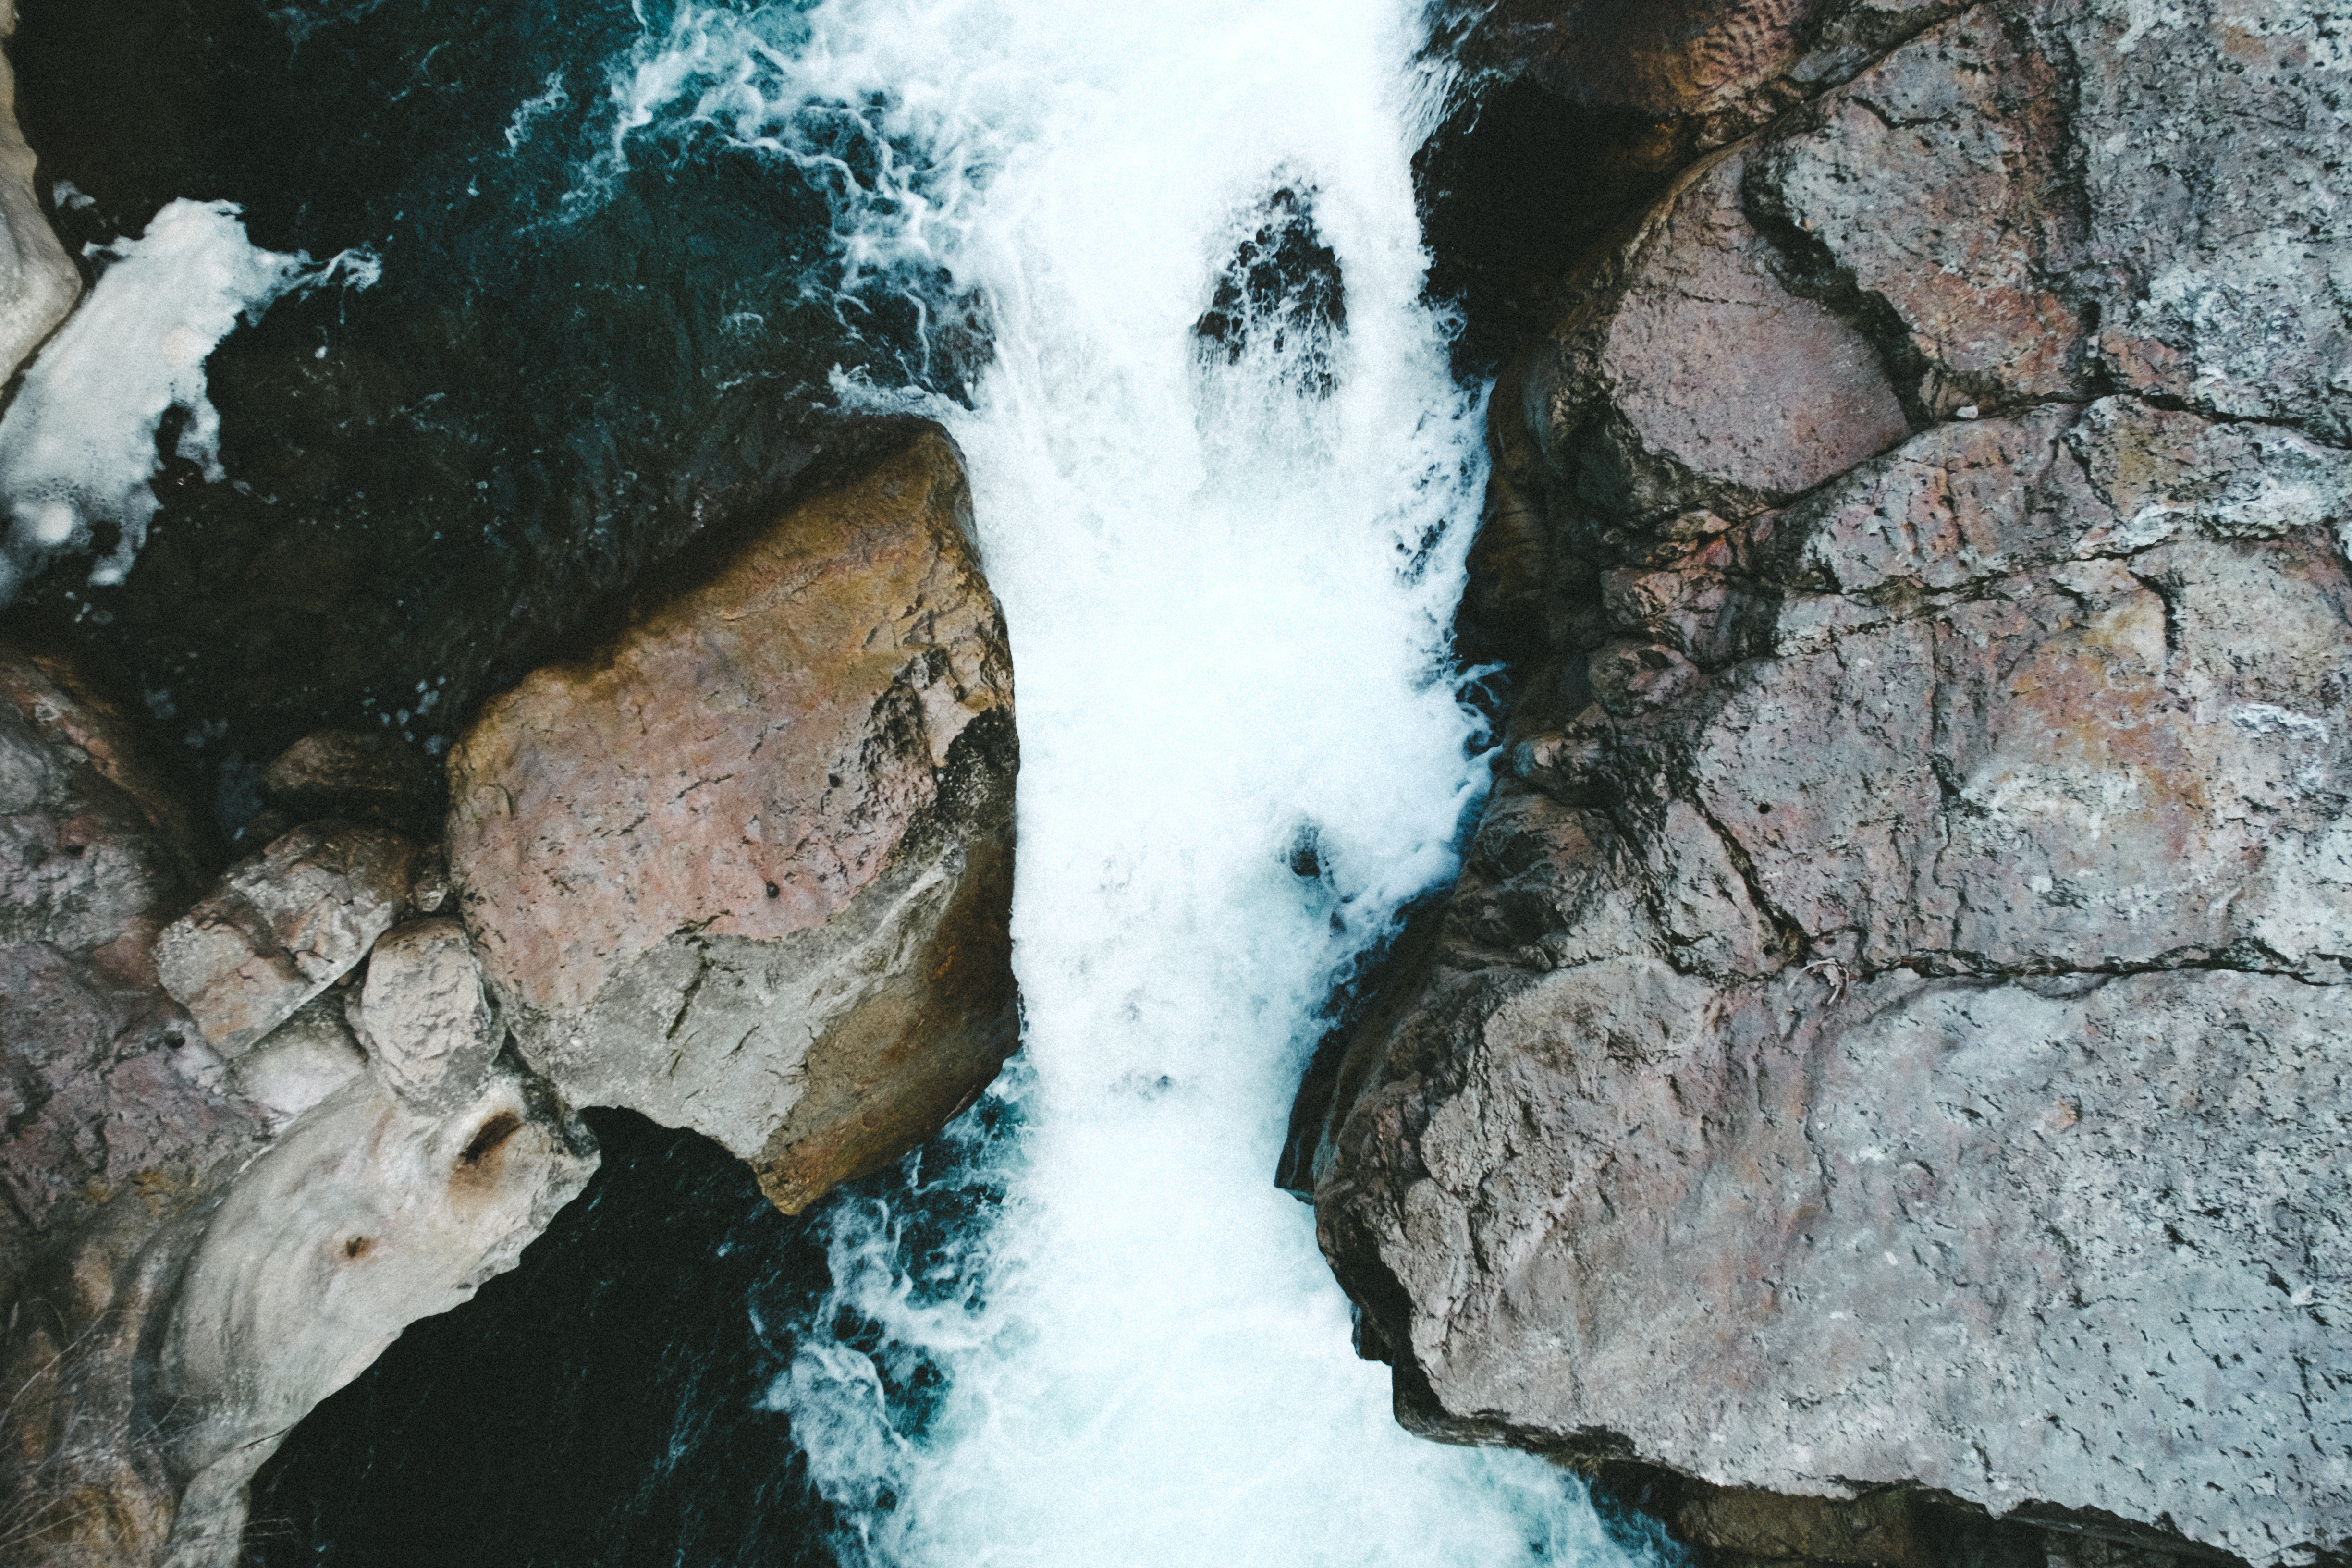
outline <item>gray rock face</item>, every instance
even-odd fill
[[[161,934],[154,957],[164,987],[181,1003],[215,1051],[233,1057],[263,1037],[359,963],[396,919],[406,898],[416,853],[410,841],[388,830],[330,821],[297,828],[232,868],[212,892]]]
[[[482,976],[462,924],[446,917],[414,921],[394,930],[376,943],[352,1020],[387,1085],[403,1099],[426,1109],[446,1109],[475,1098],[487,1079],[502,1035],[485,993]]]
[[[2352,617],[2343,145],[2352,13],[2336,6],[2020,3],[1953,16],[1690,175],[1579,277],[1562,322],[1516,362],[1494,397],[1495,489],[1465,608],[1465,643],[1520,666],[1495,791],[1451,901],[1409,935],[1391,983],[1349,1039],[1329,1103],[1303,1106],[1322,1242],[1397,1372],[1405,1418],[1438,1435],[1641,1458],[1716,1484],[1829,1497],[1914,1482],[2005,1512],[2033,1502],[2156,1524],[2261,1563],[2306,1559],[2352,1540],[2352,713],[2343,668]]]
[[[406,844],[377,829],[310,828],[233,869],[187,919],[163,923],[195,890],[193,817],[140,755],[131,721],[58,665],[0,649],[0,1051],[9,1136],[0,1146],[0,1374],[7,1392],[0,1482],[0,1557],[33,1565],[235,1563],[248,1479],[299,1416],[367,1365],[408,1321],[454,1307],[515,1258],[594,1168],[586,1135],[545,1084],[492,1065],[489,1024],[463,931],[447,920],[402,926],[379,943],[360,1006],[375,1052],[374,1067],[343,1019],[349,989],[334,989],[408,897]],[[159,945],[224,1048],[210,1047],[156,973]]]

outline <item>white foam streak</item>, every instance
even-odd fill
[[[182,200],[163,207],[142,237],[91,249],[106,267],[88,298],[35,360],[0,426],[0,494],[7,497],[11,516],[0,551],[0,606],[48,558],[67,550],[89,548],[95,522],[119,524],[118,542],[92,570],[92,583],[118,584],[128,570],[160,505],[150,483],[159,465],[157,437],[165,415],[175,406],[186,412],[175,451],[220,481],[219,415],[209,398],[205,360],[241,319],[257,319],[272,302],[297,289],[338,280],[362,289],[377,280],[381,265],[363,252],[348,252],[317,265],[307,255],[270,253],[249,243],[236,204]]]
[[[1419,302],[1423,267],[1410,186],[1412,36],[1406,6],[1352,0],[1171,0],[1144,7],[1067,0],[830,0],[789,22],[721,21],[696,12],[615,81],[616,98],[649,113],[693,114],[807,157],[811,114],[855,109],[902,161],[856,174],[846,229],[873,257],[938,256],[988,299],[996,353],[968,409],[940,408],[969,457],[988,569],[1013,627],[1023,744],[1015,958],[1027,1009],[1026,1054],[999,1092],[1020,1100],[1021,1134],[997,1155],[1008,1194],[993,1223],[929,1266],[958,1271],[950,1299],[899,1272],[898,1217],[876,1205],[837,1217],[829,1317],[865,1321],[883,1336],[871,1356],[815,1333],[774,1388],[824,1494],[855,1517],[849,1556],[903,1564],[1372,1565],[1622,1562],[1570,1483],[1528,1456],[1447,1448],[1407,1436],[1391,1416],[1388,1371],[1352,1355],[1348,1307],[1316,1247],[1310,1212],[1270,1184],[1287,1107],[1334,968],[1379,933],[1402,900],[1451,873],[1454,833],[1480,787],[1473,724],[1442,678],[1444,643],[1483,476],[1476,402],[1448,381],[1441,325]],[[1324,400],[1261,342],[1227,365],[1193,334],[1216,280],[1278,185],[1304,193],[1345,274],[1346,331],[1330,346],[1336,389]],[[884,1384],[927,1359],[949,1382],[927,1425],[896,1415]],[[1325,876],[1295,876],[1286,852],[1311,826]],[[724,28],[747,40],[740,62],[711,52]]]

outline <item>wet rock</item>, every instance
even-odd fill
[[[1962,9],[1961,0],[1674,0],[1644,5],[1615,0],[1503,0],[1499,5],[1441,8],[1440,28],[1459,65],[1454,105],[1416,161],[1416,186],[1433,257],[1433,288],[1465,298],[1470,320],[1465,344],[1472,362],[1489,369],[1556,317],[1560,282],[1586,254],[1653,202],[1680,172],[1867,66],[1893,46]]]
[[[272,761],[265,770],[260,784],[268,806],[293,822],[338,817],[404,826],[423,819],[428,808],[432,784],[421,757],[396,736],[386,731],[322,731],[302,738]]]
[[[391,931],[375,944],[351,1018],[359,1039],[373,1058],[387,1084],[404,1100],[428,1109],[446,1109],[478,1094],[499,1047],[501,1034],[484,992],[481,974],[464,929],[457,920],[446,917],[412,921]]]
[[[415,851],[410,841],[386,829],[328,821],[296,829],[230,869],[210,893],[162,933],[155,945],[155,962],[165,989],[182,1004],[215,1052],[232,1058],[278,1026],[307,1002],[357,965],[397,918],[408,889]]]
[[[541,670],[491,704],[451,756],[448,852],[462,913],[524,1057],[576,1103],[622,1105],[707,1133],[754,1164],[769,1194],[789,1211],[917,1143],[990,1079],[1015,1041],[1008,931],[1013,843],[1012,671],[1002,619],[968,543],[969,498],[957,456],[943,437],[927,432],[852,483],[796,507],[701,584],[654,611],[585,661]]]
[[[235,1184],[192,1242],[184,1276],[167,1302],[152,1309],[164,1327],[153,1398],[183,1413],[160,1439],[173,1471],[190,1477],[173,1518],[169,1562],[226,1564],[236,1562],[249,1480],[289,1430],[319,1402],[366,1369],[409,1322],[451,1310],[508,1268],[593,1173],[596,1159],[586,1133],[530,1081],[501,1072],[440,1110],[425,1111],[362,1077],[312,1109]]]
[[[1328,395],[1337,382],[1331,362],[1336,339],[1345,327],[1345,285],[1335,251],[1322,238],[1313,216],[1313,193],[1285,187],[1276,191],[1260,205],[1259,220],[1219,277],[1208,309],[1194,325],[1203,363],[1238,363],[1252,351],[1288,361],[1294,385],[1312,395]]]
[[[37,160],[17,123],[14,68],[0,58],[0,380],[14,374],[73,309],[82,288],[81,277],[56,234],[35,187]],[[14,34],[16,16],[15,0],[0,0],[0,41]]]
[[[1325,1248],[1396,1373],[1401,1414],[1433,1434],[1645,1462],[1726,1489],[1683,1522],[1720,1554],[1843,1559],[1821,1541],[1910,1524],[1792,1502],[1916,1487],[2014,1519],[2130,1521],[2262,1564],[2342,1551],[2352,1520],[2352,1374],[2336,1345],[2352,1276],[2350,991],[2352,763],[2341,653],[2352,624],[2352,466],[2340,421],[2341,327],[2321,273],[2348,265],[2335,211],[2345,68],[2306,12],[2051,3],[1976,7],[1934,24],[1690,173],[1573,277],[1561,317],[1505,374],[1492,405],[1496,480],[1462,616],[1465,649],[1517,663],[1497,781],[1455,889],[1357,1024],[1296,1126]]]

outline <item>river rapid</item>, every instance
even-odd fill
[[[577,269],[625,240],[660,286],[689,289],[713,265],[699,207],[580,249],[613,211],[643,213],[686,165],[787,188],[794,223],[728,310],[678,340],[695,409],[760,381],[763,334],[828,353],[793,392],[846,413],[921,414],[945,424],[968,458],[984,563],[1012,626],[1023,751],[1013,929],[1025,1046],[982,1102],[900,1171],[836,1194],[802,1233],[822,1279],[805,1290],[743,1279],[741,1253],[772,1234],[737,1226],[702,1304],[738,1336],[759,1376],[727,1395],[772,1426],[678,1422],[666,1470],[786,1468],[808,1492],[807,1528],[838,1563],[907,1565],[1628,1566],[1649,1551],[1605,1531],[1578,1482],[1535,1457],[1425,1443],[1395,1425],[1387,1369],[1353,1353],[1349,1305],[1317,1250],[1311,1210],[1271,1184],[1293,1094],[1338,984],[1389,934],[1403,904],[1448,879],[1486,777],[1485,738],[1447,642],[1484,480],[1483,394],[1448,371],[1453,320],[1429,300],[1410,165],[1448,87],[1417,8],[1399,1],[825,0],[811,6],[636,4],[565,35],[569,64],[499,51],[473,118],[516,159],[550,139],[512,213],[434,220],[457,237],[404,245],[401,223],[311,233],[283,214],[256,240],[322,257],[364,243],[383,281],[356,297],[299,305],[321,361],[391,299],[466,294],[485,224]],[[312,0],[268,12],[291,63],[400,17],[404,0]],[[612,496],[652,486],[656,415],[591,441]],[[561,1551],[546,1562],[730,1562],[702,1547],[663,1556],[636,1544]],[[516,488],[453,459],[451,488],[487,508]],[[240,407],[224,392],[226,475],[238,477]],[[541,437],[527,490],[564,488]],[[551,347],[576,381],[598,373],[571,343]],[[373,1561],[322,1544],[301,1561]],[[608,417],[592,398],[563,417]]]

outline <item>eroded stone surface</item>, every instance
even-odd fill
[[[464,916],[527,1057],[579,1104],[621,1104],[703,1131],[756,1164],[772,1196],[794,1210],[835,1182],[909,1148],[987,1081],[1014,1043],[1008,922],[1012,850],[1011,668],[1002,619],[967,541],[969,496],[953,447],[928,433],[857,482],[797,507],[712,580],[653,614],[589,661],[541,670],[488,707],[451,758],[450,862]]]
[[[1323,1245],[1396,1368],[1401,1411],[1434,1433],[1643,1459],[1724,1486],[1840,1498],[1877,1484],[1921,1484],[2002,1512],[2031,1503],[2140,1521],[2260,1563],[2299,1561],[2352,1537],[2352,1371],[2340,1325],[2352,1302],[2352,1056],[2347,1056],[2352,770],[2344,650],[2352,636],[2336,155],[2347,69],[2341,8],[2048,3],[1974,6],[1928,28],[1693,174],[1574,282],[1563,321],[1507,374],[1493,404],[1496,479],[1464,612],[1464,647],[1519,664],[1498,782],[1450,903],[1421,926],[1333,1071],[1332,1114],[1306,1116]],[[1857,360],[1818,333],[1787,350],[1796,388],[1882,379],[1900,419],[1826,460],[1754,374],[1687,373],[1726,357],[1727,315],[1771,288],[1816,308],[1866,350]]]
[[[38,163],[16,121],[15,69],[7,59],[0,57],[0,377],[12,375],[69,313],[82,291],[80,276],[51,226],[34,185]],[[16,18],[16,0],[0,0],[0,41],[13,34]]]
[[[415,921],[394,930],[377,942],[370,955],[366,977],[350,1015],[352,1026],[388,1086],[404,1099],[425,1109],[447,1109],[474,1098],[487,1079],[502,1035],[484,989],[480,970],[462,924],[451,917]]]
[[[409,1322],[453,1309],[513,1263],[594,1171],[593,1146],[541,1087],[509,1073],[493,1075],[447,1108],[423,1111],[368,1079],[359,1079],[308,1112],[269,1152],[241,1173],[194,1240],[182,1281],[165,1307],[154,1398],[188,1414],[167,1427],[168,1462],[188,1482],[173,1520],[167,1565],[234,1563],[246,1518],[246,1486],[297,1420],[369,1366]]]
[[[368,1363],[407,1321],[451,1307],[513,1259],[593,1167],[586,1138],[544,1083],[488,1069],[478,1034],[443,1050],[465,937],[447,921],[394,932],[379,990],[384,1079],[415,1080],[421,1065],[461,1056],[466,1068],[404,1100],[370,1072],[331,980],[359,959],[405,888],[407,847],[379,829],[319,829],[241,866],[203,906],[233,932],[267,931],[278,949],[214,969],[190,994],[222,1027],[233,1060],[210,1047],[157,975],[158,931],[196,889],[197,826],[163,775],[143,762],[134,721],[62,665],[0,648],[0,1035],[8,1137],[0,1146],[0,1384],[8,1391],[0,1432],[0,1557],[29,1564],[226,1564],[236,1561],[247,1479],[296,1419]],[[313,998],[265,1035],[254,1025],[299,990]]]
[[[397,919],[408,890],[415,850],[407,839],[383,829],[330,821],[296,829],[229,870],[213,890],[160,936],[154,956],[164,986],[187,1010],[211,1047],[227,1058],[242,1052],[364,959],[373,944]]]

